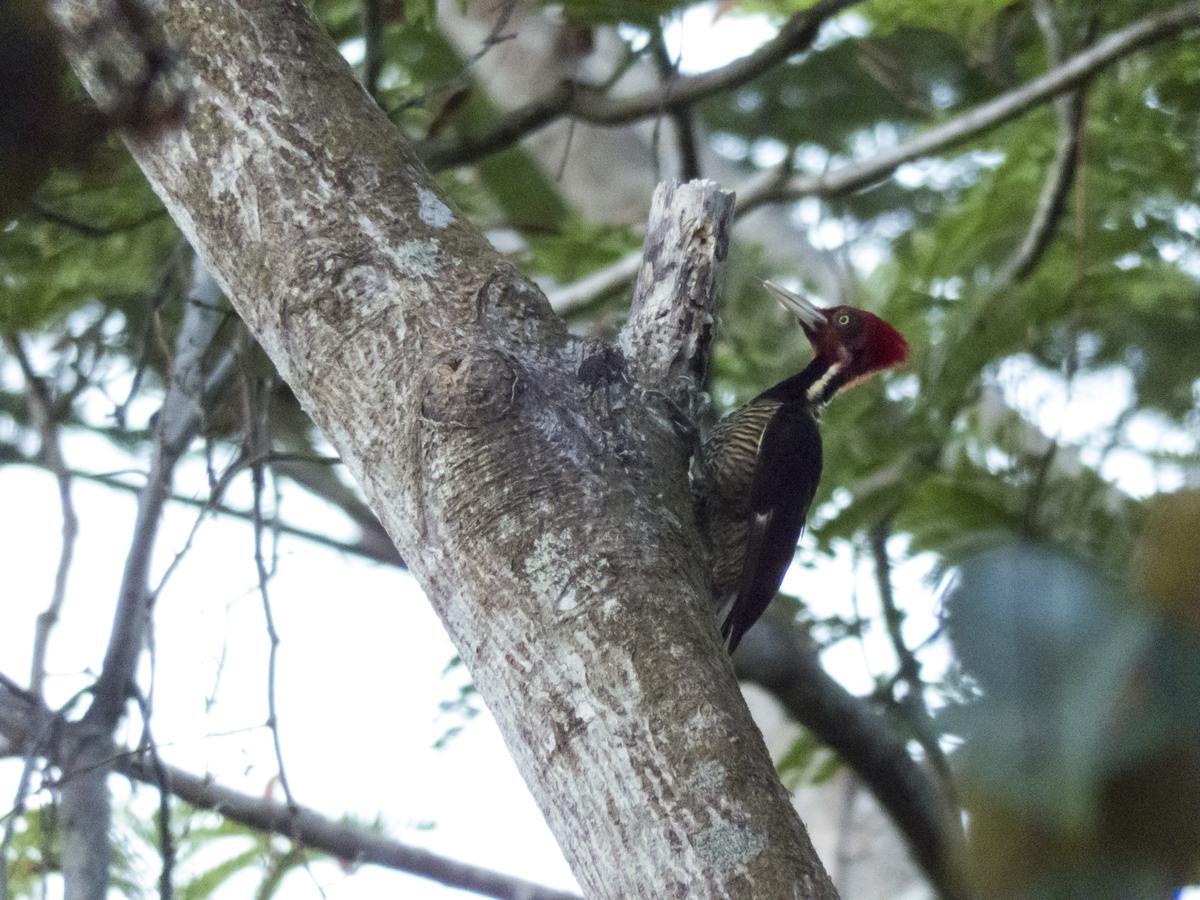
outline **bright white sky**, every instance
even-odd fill
[[[431,746],[452,721],[439,716],[438,702],[455,698],[462,674],[441,675],[454,651],[422,593],[405,574],[284,536],[278,574],[270,588],[282,643],[279,661],[279,719],[289,777],[299,802],[337,817],[346,814],[370,821],[381,814],[394,837],[475,863],[566,887],[574,885],[569,872],[486,713],[440,751]],[[265,791],[276,769],[269,733],[264,727],[267,644],[257,589],[250,526],[226,520],[207,524],[159,602],[156,633],[157,665],[154,729],[165,759],[193,772],[213,772],[221,782],[253,794]],[[55,634],[49,663],[51,703],[61,702],[89,681],[82,669],[98,670],[107,637],[134,512],[133,499],[81,482],[74,490],[82,527],[63,622]],[[34,470],[6,466],[0,473],[2,505],[21,514],[0,516],[1,563],[10,592],[4,599],[0,652],[4,672],[21,677],[27,674],[34,618],[48,600],[58,551],[60,522],[52,478]],[[350,877],[331,864],[313,868],[329,897],[442,897],[457,894],[426,881],[367,866]],[[196,512],[176,505],[167,516],[160,538],[156,569],[160,573],[185,542]],[[66,452],[71,464],[95,470],[126,467],[96,440],[71,439]],[[297,873],[287,883],[284,896],[317,896],[307,876]],[[0,766],[0,796],[10,797],[15,787],[15,764]],[[305,518],[305,497],[289,490],[284,505],[287,515]],[[204,710],[223,653],[225,660],[217,702],[209,715]],[[152,790],[142,789],[137,808],[149,815],[155,804]],[[248,896],[246,882],[221,896]],[[246,502],[249,488],[244,483],[231,502]],[[203,483],[192,477],[192,488],[203,497]]]
[[[285,760],[297,800],[326,814],[383,820],[392,836],[457,858],[563,888],[574,887],[573,879],[486,712],[473,720],[442,750],[432,748],[437,737],[460,720],[439,715],[439,703],[456,698],[463,672],[442,673],[455,652],[419,589],[406,575],[285,536],[280,541],[279,573],[270,586],[280,636],[278,703]],[[276,770],[266,728],[266,641],[255,575],[251,529],[245,523],[220,519],[207,523],[157,605],[154,731],[165,759],[195,773],[212,772],[221,783],[255,794],[266,790]],[[104,651],[133,518],[134,497],[78,481],[73,490],[82,526],[64,616],[50,645],[50,702],[61,702],[90,681]],[[27,675],[34,620],[48,600],[59,549],[60,513],[52,477],[29,468],[0,468],[0,561],[7,593],[0,608],[0,670],[21,680]],[[1097,457],[1115,413],[1113,389],[1128,395],[1128,381],[1120,372],[1078,380],[1069,395],[1061,382],[1016,359],[999,374],[1007,398],[1042,426]],[[716,40],[709,8],[699,8],[667,33],[672,48],[684,48],[684,69],[709,68],[741,55],[773,33],[764,18],[724,17]],[[460,893],[370,865],[348,876],[332,862],[312,869],[329,898],[440,898]],[[862,611],[869,616],[877,603],[871,578],[844,552],[817,570],[795,567],[787,586],[826,603],[815,615],[849,614],[847,584],[856,584]],[[1135,495],[1177,486],[1182,474],[1128,453],[1110,460],[1103,474]],[[900,598],[919,598],[907,623],[910,641],[921,641],[935,628],[926,564],[918,559],[896,573]],[[65,445],[69,465],[96,472],[144,468],[146,461],[124,458],[99,438],[75,435]],[[196,510],[173,506],[160,533],[155,571],[160,574],[186,540]],[[853,690],[871,687],[862,646],[847,641],[828,655],[831,666]],[[284,492],[284,518],[322,530],[332,514],[297,490]],[[1137,426],[1146,450],[1188,440],[1152,421]],[[284,897],[317,897],[310,876],[299,872],[285,881]],[[867,636],[866,650],[880,668],[893,664],[882,633]],[[199,465],[189,464],[180,488],[202,498],[207,492]],[[0,763],[0,809],[14,792],[18,766]],[[149,816],[156,802],[153,789],[139,789],[135,808]],[[233,505],[249,506],[249,489],[244,478],[229,495]],[[204,710],[223,657],[224,663],[214,707]],[[247,896],[247,881],[221,891],[223,897]],[[0,370],[7,384],[17,380],[11,365]],[[935,672],[941,663],[936,651],[927,661]]]

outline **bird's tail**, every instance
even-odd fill
[[[724,611],[720,627],[721,636],[728,653],[732,655],[751,623],[747,623],[739,613],[739,606],[736,602],[736,594]]]

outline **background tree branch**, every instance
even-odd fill
[[[174,766],[164,766],[161,772],[143,750],[114,747],[110,762],[114,770],[157,789],[167,788],[174,796],[199,809],[212,810],[233,821],[299,842],[305,847],[327,853],[347,863],[379,865],[429,879],[445,885],[486,896],[514,900],[577,900],[578,895],[550,888],[428,851],[344,822],[336,821],[304,806],[294,810],[267,797],[249,795],[221,785],[209,777],[198,776]],[[9,748],[4,753],[20,752],[22,748],[34,748],[39,721],[56,721],[55,733],[61,736],[69,726],[67,722],[0,673],[0,736]],[[52,761],[58,761],[63,751],[61,743],[42,746],[36,751]]]
[[[1021,277],[1033,267],[1049,241],[1071,183],[1082,133],[1084,91],[1074,89],[1108,66],[1142,48],[1177,35],[1181,31],[1200,26],[1200,5],[1189,3],[1143,19],[1111,35],[1066,60],[1057,59],[1048,73],[877,155],[836,168],[817,177],[773,172],[752,180],[738,189],[734,216],[736,220],[766,205],[788,202],[808,196],[831,197],[852,192],[890,175],[904,163],[956,147],[1068,91],[1070,96],[1055,104],[1060,126],[1059,146],[1038,202],[1038,210],[1025,237],[1005,267],[1003,281]],[[632,282],[640,266],[641,253],[631,253],[608,266],[548,292],[554,310],[563,315],[581,309]]]
[[[101,672],[92,691],[91,704],[83,718],[69,729],[69,741],[60,761],[64,771],[60,790],[62,819],[63,871],[69,894],[82,898],[102,898],[106,895],[110,861],[109,834],[112,812],[106,783],[113,744],[113,734],[132,691],[136,664],[146,641],[152,595],[149,578],[154,546],[176,465],[199,429],[206,375],[203,359],[223,318],[219,308],[220,292],[198,261],[175,344],[166,394],[155,424],[150,473],[139,495],[137,519],[125,564],[113,626]]]
[[[1034,269],[1053,239],[1078,169],[1084,141],[1086,114],[1086,84],[1074,91],[1054,98],[1054,106],[1057,128],[1055,156],[1047,172],[1028,231],[997,274],[999,285],[1010,285],[1023,279]],[[1066,52],[1053,3],[1048,0],[1035,0],[1031,8],[1046,45],[1048,62],[1052,67],[1062,65]]]
[[[791,17],[774,37],[752,53],[715,70],[696,75],[674,79],[666,92],[658,88],[623,97],[612,96],[591,86],[569,81],[560,82],[542,97],[506,115],[485,134],[464,139],[458,144],[423,142],[416,145],[417,152],[432,171],[466,164],[503,149],[560,117],[566,117],[595,124],[618,125],[653,115],[677,112],[708,96],[746,83],[792,55],[806,50],[815,39],[823,22],[860,0],[821,0],[813,6]]]
[[[970,898],[966,880],[962,826],[936,781],[914,761],[899,733],[862,699],[854,696],[829,676],[820,663],[817,647],[792,624],[767,615],[745,637],[734,663],[739,678],[761,686],[775,696],[796,720],[830,748],[862,779],[888,813],[904,837],[913,856],[941,897]]]
[[[775,176],[767,177],[739,192],[738,212],[742,213],[768,202],[790,201],[809,196],[830,197],[860,189],[889,174],[904,163],[954,147],[1010,120],[1060,93],[1073,89],[1105,68],[1135,51],[1200,26],[1200,3],[1188,2],[1148,16],[1118,31],[1109,34],[1034,80],[1001,95],[870,158],[838,167],[818,176],[793,176],[781,184]]]

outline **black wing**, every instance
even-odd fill
[[[762,615],[779,587],[791,561],[821,474],[822,456],[820,436],[815,419],[806,407],[787,405],[780,408],[765,429],[760,443],[751,490],[745,550],[738,593],[722,625],[721,632],[731,654],[745,633]]]

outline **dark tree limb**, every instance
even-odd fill
[[[699,149],[697,143],[695,116],[691,107],[679,107],[666,114],[672,123],[676,141],[679,162],[678,169],[678,178],[682,183],[701,178]],[[653,36],[650,49],[653,57],[653,61],[662,85],[664,101],[669,97],[679,79],[679,59],[672,61],[668,54],[660,27]],[[657,150],[658,137],[661,131],[662,113],[655,119],[655,148],[653,154],[655,162],[656,181],[660,156]]]
[[[601,90],[571,81],[561,82],[540,98],[507,114],[486,134],[464,139],[461,143],[425,142],[417,145],[417,150],[432,171],[468,164],[507,147],[560,117],[568,117],[593,124],[618,125],[662,113],[671,113],[683,109],[706,97],[744,84],[791,56],[810,47],[824,22],[860,0],[821,0],[816,5],[791,17],[776,36],[752,53],[715,70],[674,80],[667,97],[657,88],[626,97],[613,97]]]
[[[898,731],[863,700],[851,694],[827,674],[820,663],[816,645],[792,624],[767,615],[748,633],[735,658],[735,669],[740,679],[755,683],[772,694],[797,721],[833,750],[865,782],[906,840],[912,855],[940,896],[954,900],[970,897],[965,878],[961,829],[954,810],[929,774],[914,761]]]
[[[378,101],[378,84],[385,60],[384,32],[385,28],[384,0],[360,0],[365,49],[363,64],[363,84],[369,94]]]

